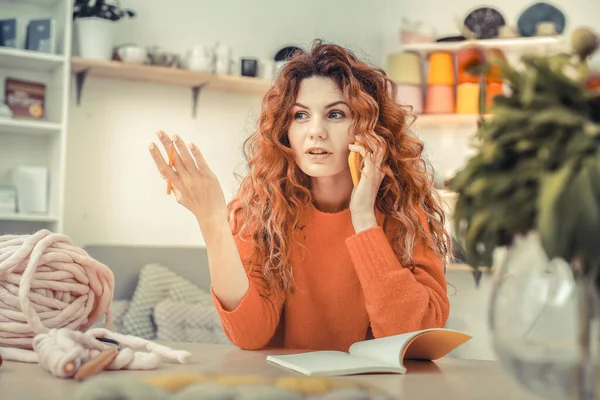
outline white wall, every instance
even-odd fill
[[[253,128],[260,109],[260,96],[233,94],[206,91],[200,94],[197,120],[191,117],[191,92],[186,89],[161,85],[87,78],[81,106],[75,106],[73,95],[70,113],[65,231],[77,244],[100,243],[120,243],[198,245],[203,242],[193,217],[165,193],[165,183],[158,175],[147,150],[147,145],[157,129],[179,134],[186,140],[197,143],[219,178],[228,200],[238,186],[233,177],[233,170],[242,160],[240,151],[241,141]],[[294,4],[278,0],[236,1],[179,0],[168,2],[141,0],[128,0],[121,3],[139,12],[137,18],[118,25],[119,43],[136,43],[146,46],[158,45],[166,49],[182,53],[194,45],[213,44],[218,41],[230,45],[237,56],[272,57],[281,47],[291,44],[305,46],[317,37],[347,46],[376,62],[381,59],[381,40],[380,25],[382,9],[361,0],[310,0]]]
[[[260,96],[221,93],[208,91],[201,93],[197,120],[191,118],[190,90],[168,86],[96,79],[87,79],[82,106],[71,105],[70,116],[65,231],[79,244],[96,242],[114,243],[202,245],[202,239],[191,215],[164,193],[164,183],[158,176],[146,148],[157,129],[176,132],[198,144],[219,176],[228,199],[238,187],[231,172],[241,161],[240,142],[253,128],[260,105]],[[231,45],[238,56],[272,57],[280,47],[290,44],[306,45],[318,37],[351,47],[377,64],[384,65],[385,54],[398,48],[398,32],[403,15],[413,20],[422,20],[434,26],[439,34],[457,34],[456,18],[461,18],[480,3],[475,0],[458,0],[452,3],[451,11],[442,11],[448,2],[437,0],[416,2],[405,0],[376,0],[371,3],[360,0],[309,0],[299,3],[272,0],[238,1],[177,0],[165,3],[154,0],[123,0],[124,5],[138,11],[138,18],[119,24],[119,43],[134,42],[143,45],[158,45],[180,53],[197,44],[212,44],[218,41]],[[435,167],[441,171],[457,169],[469,154],[466,142],[474,127],[416,128],[416,132],[426,143],[426,154]],[[559,0],[555,2],[568,12],[568,29],[583,23],[599,29],[600,8],[592,6],[592,0],[579,0],[566,7],[567,0]],[[486,3],[499,8],[512,25],[520,12],[530,2],[490,0]]]

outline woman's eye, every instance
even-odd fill
[[[344,113],[343,113],[339,111],[334,111],[330,113],[330,118],[336,119],[340,119],[344,117],[345,116]]]
[[[304,112],[297,112],[294,114],[294,118],[297,119],[303,119],[307,117],[306,113]]]

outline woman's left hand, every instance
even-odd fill
[[[379,189],[384,177],[384,175],[381,169],[384,153],[383,149],[378,148],[372,153],[368,153],[363,146],[351,144],[349,147],[350,151],[358,152],[363,158],[364,162],[359,183],[353,190],[350,202],[350,208],[353,225],[356,233],[377,226],[375,214],[375,202]]]

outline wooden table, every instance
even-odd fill
[[[448,358],[432,362],[407,362],[407,375],[385,374],[360,375],[338,378],[363,381],[384,390],[399,399],[410,400],[479,400],[535,400],[539,398],[521,388],[502,368],[498,362],[488,361],[463,360]],[[176,372],[208,372],[230,374],[253,374],[271,378],[297,374],[265,361],[266,354],[275,354],[290,353],[290,351],[244,351],[232,346],[207,344],[165,343],[174,348],[192,352],[192,361],[186,365],[163,363],[158,370],[146,371],[113,371],[103,373],[118,376],[129,376],[137,378]],[[68,400],[80,383],[70,379],[66,380],[53,377],[37,364],[6,362],[0,367],[0,399],[5,400],[57,399]]]

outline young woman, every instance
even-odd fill
[[[257,131],[244,143],[248,171],[234,200],[227,205],[217,179],[194,144],[186,145],[180,137],[157,133],[164,149],[175,143],[174,170],[169,168],[156,144],[150,143],[150,151],[161,175],[171,181],[176,200],[196,217],[206,244],[212,284],[211,291],[226,334],[233,343],[243,349],[274,347],[347,350],[353,342],[445,325],[450,312],[444,270],[450,242],[444,227],[444,217],[422,157],[423,145],[407,133],[407,111],[394,100],[395,87],[382,70],[363,63],[350,52],[338,46],[317,42],[309,52],[296,54],[283,69],[264,99]],[[348,161],[350,151],[359,153],[364,159],[359,184],[354,188]]]

